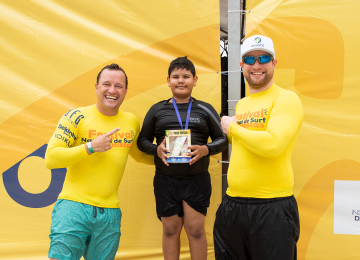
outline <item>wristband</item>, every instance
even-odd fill
[[[92,147],[91,142],[89,142],[86,144],[90,152],[91,155],[92,153],[93,155],[94,151]]]

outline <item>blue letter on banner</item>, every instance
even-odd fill
[[[39,208],[46,207],[56,202],[57,198],[60,193],[62,189],[66,174],[66,168],[54,169],[51,170],[51,181],[49,186],[44,192],[37,194],[30,193],[26,191],[21,187],[18,176],[18,172],[19,166],[24,159],[28,157],[35,156],[39,157],[44,158],[47,146],[47,143],[31,154],[27,156],[3,173],[3,180],[5,188],[10,197],[17,203],[26,207],[33,208]]]

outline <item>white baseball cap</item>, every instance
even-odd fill
[[[245,39],[245,40],[241,46],[241,58],[251,51],[260,50],[267,52],[274,58],[275,58],[275,52],[273,42],[271,39],[265,36],[259,35],[255,35]]]

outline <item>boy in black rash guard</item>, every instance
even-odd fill
[[[191,96],[192,90],[198,80],[193,63],[184,56],[171,61],[168,71],[168,84],[174,97],[163,101],[152,106],[145,117],[140,135],[138,139],[138,148],[146,154],[154,155],[156,170],[154,180],[154,189],[157,214],[163,225],[163,251],[165,260],[179,259],[180,251],[180,233],[183,225],[189,239],[191,258],[195,260],[207,260],[207,244],[204,225],[207,209],[210,203],[211,189],[211,182],[208,170],[209,164],[209,156],[222,152],[227,148],[227,137],[223,132],[219,123],[220,119],[216,111],[210,104],[197,100]],[[188,127],[191,131],[191,158],[190,163],[166,163],[167,158],[165,144],[165,130],[178,130],[186,127],[188,121]],[[206,143],[210,135],[212,142],[208,144]],[[152,144],[155,136],[157,145]],[[175,108],[179,111],[177,116]]]

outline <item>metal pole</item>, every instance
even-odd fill
[[[239,64],[240,60],[240,51],[241,29],[241,24],[240,20],[241,12],[228,12],[228,71],[240,71],[240,66]],[[240,100],[240,80],[241,72],[228,73],[228,100]],[[239,10],[241,9],[241,0],[228,0],[228,11]],[[228,102],[228,116],[235,116],[235,109],[237,102]]]
[[[240,58],[240,51],[241,29],[241,25],[240,20],[241,16],[241,12],[228,12],[228,71],[237,71],[239,72],[228,73],[228,116],[235,116],[235,108],[237,103],[232,100],[240,100],[240,87],[241,81],[240,64],[239,66]],[[228,11],[239,10],[241,9],[241,0],[228,0]],[[228,186],[227,179],[227,175],[222,175],[222,196],[224,196],[226,192]],[[229,145],[229,150],[228,161],[231,153],[231,145]]]

